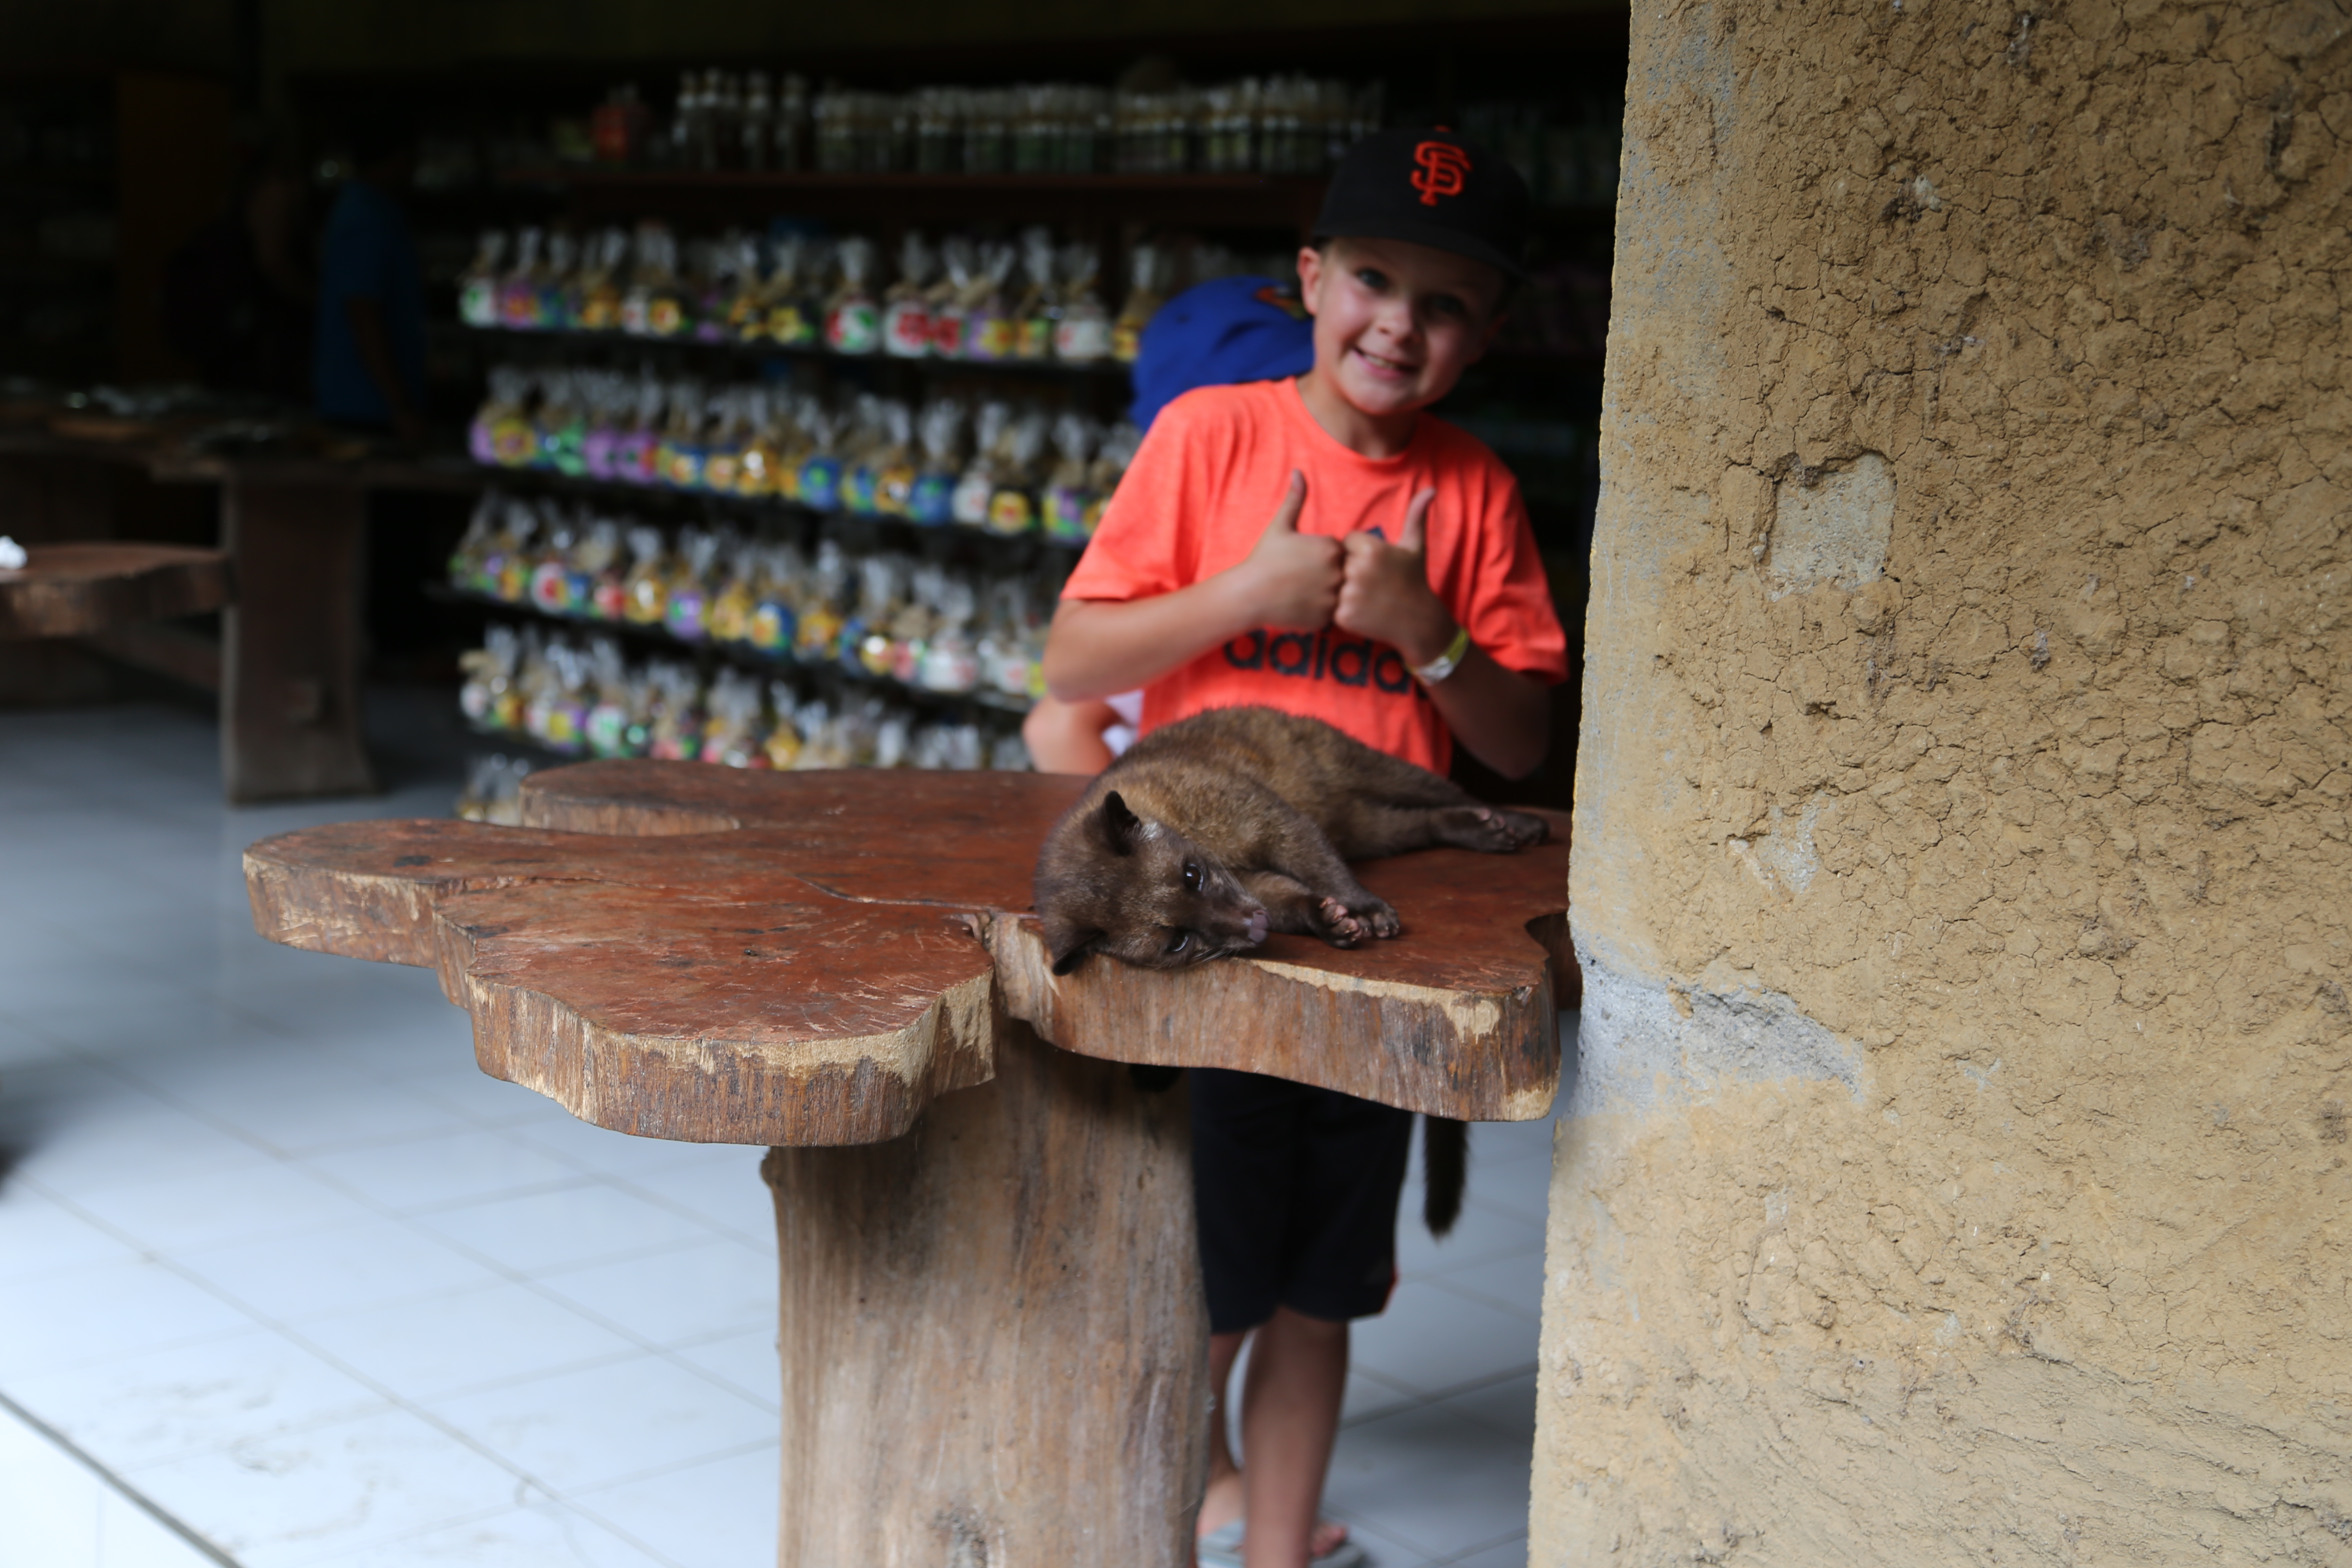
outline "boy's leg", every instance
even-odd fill
[[[1257,1332],[1244,1397],[1243,1440],[1249,1464],[1243,1479],[1247,1524],[1244,1538],[1244,1568],[1307,1568],[1314,1548],[1331,1549],[1345,1534],[1332,1526],[1317,1530],[1319,1505],[1341,1406],[1349,1356],[1349,1324],[1310,1317],[1281,1306]]]
[[[1210,1343],[1210,1383],[1214,1401],[1213,1418],[1209,1478],[1198,1521],[1198,1533],[1204,1536],[1242,1516],[1244,1505],[1242,1475],[1233,1455],[1228,1436],[1231,1415],[1228,1390],[1232,1370],[1248,1336],[1247,1330],[1212,1334]]]

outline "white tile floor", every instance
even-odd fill
[[[252,935],[237,858],[254,837],[340,816],[446,814],[457,775],[429,712],[392,702],[394,792],[373,800],[232,812],[218,803],[214,730],[201,715],[155,705],[0,718],[0,1564],[34,1568],[447,1564],[451,1568],[750,1568],[772,1561],[775,1441],[772,1234],[754,1150],[638,1141],[589,1127],[473,1068],[466,1025],[426,973],[294,952]],[[1361,1325],[1328,1500],[1388,1568],[1523,1563],[1549,1124],[1478,1129],[1468,1212],[1442,1248],[1407,1221],[1404,1280],[1387,1316]]]

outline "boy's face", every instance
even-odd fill
[[[1354,407],[1372,416],[1405,414],[1438,401],[1484,353],[1500,324],[1499,306],[1506,281],[1497,268],[1480,261],[1418,244],[1386,239],[1333,238],[1325,250],[1301,249],[1299,266],[1303,301],[1314,316],[1315,366]]]

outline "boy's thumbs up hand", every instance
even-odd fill
[[[1414,667],[1428,663],[1445,651],[1456,629],[1452,615],[1428,584],[1425,558],[1425,521],[1436,492],[1426,489],[1412,496],[1397,544],[1391,545],[1377,531],[1358,531],[1344,539],[1344,571],[1333,620],[1342,630],[1392,646]]]
[[[1248,623],[1289,630],[1318,630],[1329,623],[1341,591],[1343,547],[1339,540],[1298,532],[1297,527],[1307,492],[1303,474],[1294,469],[1284,500],[1251,552],[1235,570],[1246,590],[1252,608]]]

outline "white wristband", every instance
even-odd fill
[[[1448,679],[1455,670],[1469,650],[1471,640],[1466,627],[1458,627],[1455,635],[1444,652],[1429,663],[1412,669],[1412,674],[1424,684],[1433,686]]]

